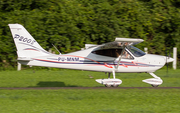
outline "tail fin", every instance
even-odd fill
[[[41,56],[45,56],[50,54],[52,54],[48,52],[41,47],[36,41],[23,26],[19,24],[8,24],[10,28],[17,50],[18,58],[25,59]]]

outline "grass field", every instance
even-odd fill
[[[157,90],[155,89],[97,89],[86,89],[82,90],[78,89],[74,90],[75,89],[63,89],[59,90],[0,90],[0,112],[3,113],[179,113],[180,111],[180,90],[176,89]]]
[[[99,72],[83,71],[75,70],[60,69],[60,70],[53,71],[49,70],[39,70],[35,71],[31,70],[13,71],[1,71],[0,74],[0,87],[100,87],[100,86],[104,87],[104,86],[96,82],[95,83],[95,79],[107,78],[107,74],[106,76],[105,73]],[[143,79],[152,78],[154,78],[152,76],[146,73],[116,73],[116,78],[118,78],[122,80],[123,81],[121,85],[118,87],[151,87],[150,85],[142,82]],[[169,70],[167,75],[165,70],[160,70],[154,73],[163,80],[163,84],[159,87],[180,87],[180,70]],[[89,75],[93,77],[94,78],[90,78]]]
[[[10,90],[0,89],[0,113],[180,113],[180,89],[112,89],[108,88],[106,89],[77,89],[39,90]],[[58,71],[44,70],[40,70],[35,71],[31,70],[15,71],[8,71],[0,72],[0,87],[101,87],[102,85],[95,82],[95,79],[103,78],[107,78],[104,73],[96,72],[69,70],[62,69]],[[150,74],[142,73],[136,73],[132,74],[124,73],[118,73],[116,78],[120,78],[123,82],[119,87],[152,87],[147,84],[142,82],[143,79],[151,78]],[[180,87],[180,74],[179,76],[180,70],[169,70],[167,75],[165,70],[160,70],[155,73],[162,78],[165,82],[160,87]],[[93,76],[95,78],[89,78],[89,75]]]

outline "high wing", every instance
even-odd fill
[[[143,39],[139,39],[131,38],[117,38],[116,37],[115,42],[126,42],[130,44],[130,45],[134,45],[144,41]]]
[[[101,46],[101,49],[107,49],[110,48],[108,49],[113,48],[117,48],[131,45],[134,45],[144,41],[143,39],[139,39],[129,38],[116,38],[114,42],[112,42],[106,43]]]

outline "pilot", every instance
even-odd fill
[[[115,49],[116,57],[119,57],[121,53],[120,49]]]
[[[123,58],[127,59],[131,57],[130,56],[127,51],[124,51],[122,57]]]

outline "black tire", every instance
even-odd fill
[[[105,87],[111,87],[111,85],[105,84]]]
[[[118,87],[120,85],[114,85],[116,84],[112,85],[112,87]]]
[[[152,87],[158,87],[160,85],[152,85]]]

